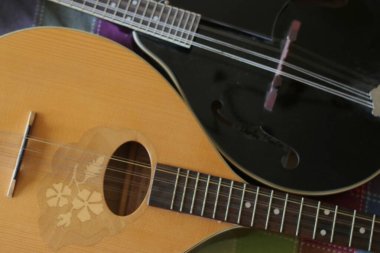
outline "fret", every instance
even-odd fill
[[[380,238],[380,232],[376,230],[378,223],[375,215],[371,216],[358,214],[356,210],[352,213],[337,206],[324,205],[319,201],[296,197],[292,195],[250,185],[196,172],[163,165],[159,165],[155,173],[149,199],[149,205],[152,206],[215,219],[228,222],[261,229],[267,229],[274,232],[279,230],[287,235],[294,235],[309,239],[314,239],[321,242],[333,242],[337,244],[362,249],[378,251],[379,246],[374,238]],[[248,201],[254,199],[255,203]]]
[[[231,196],[233,188],[234,182],[235,181],[231,181],[229,193],[228,198],[228,200],[225,213],[224,221],[227,221],[227,218],[230,205],[231,201]]]
[[[149,7],[149,4],[152,2],[148,1],[146,3],[145,9],[144,7],[141,17],[142,16],[142,18],[140,18],[140,20],[139,24],[142,25],[143,25],[144,17],[146,17],[146,14]]]
[[[186,17],[183,22],[184,26],[183,24],[180,37],[181,38],[185,41],[188,39],[183,37],[185,36],[184,35],[188,34],[187,30],[186,26],[187,27],[190,16],[192,16],[190,12],[186,11],[184,11],[184,15],[186,15]]]
[[[106,8],[105,4],[102,1],[104,0],[97,0],[95,10],[99,15],[99,16],[103,17],[103,15],[102,15]]]
[[[242,209],[244,201],[245,194],[246,188],[247,185],[245,184],[244,183],[243,187],[241,199],[240,204],[238,217],[237,222],[237,224],[240,224]]]
[[[285,198],[284,203],[282,216],[281,220],[280,231],[281,234],[283,232],[284,224],[284,223],[286,212],[288,200],[288,195],[289,195],[287,192]]]
[[[183,10],[179,9],[179,12],[181,12],[181,15],[178,22],[177,29],[175,30],[174,37],[178,37],[177,35],[179,30],[182,30],[183,33],[183,28],[181,28],[181,24],[185,13]]]
[[[353,221],[355,222],[354,217],[352,214],[352,212],[341,208],[340,207],[337,213],[335,228],[334,233],[334,242],[335,244],[339,244],[347,246],[350,246],[352,243],[353,234],[355,225],[356,224],[352,225]],[[356,214],[355,212],[355,216],[356,218]]]
[[[302,213],[303,206],[304,200],[303,196],[301,199],[299,210],[297,222],[297,224],[295,236],[298,236],[299,232],[300,224]]]
[[[98,0],[94,1],[76,0],[49,0],[69,7],[110,21],[153,36],[187,48],[190,48],[195,32],[198,27],[201,15],[152,1],[144,0],[130,0],[126,1],[120,0]]]
[[[338,207],[336,204],[334,212],[334,216],[332,226],[330,239],[330,243],[333,243],[334,236],[335,230],[336,220],[338,211]]]
[[[99,5],[99,0],[96,0],[95,4],[94,2],[94,7],[93,7],[96,13],[97,8]]]
[[[370,233],[370,235],[368,245],[368,251],[371,251],[372,247],[372,243],[374,230],[374,226],[376,221],[376,215],[374,214],[372,218]]]
[[[106,4],[104,5],[104,9],[102,14],[100,14],[104,17],[107,13],[107,11],[110,5],[110,0],[107,0]]]
[[[269,221],[271,209],[273,198],[273,192],[275,191],[271,190],[270,197],[268,205],[267,216],[266,215],[265,230],[269,229],[268,228]]]
[[[159,165],[160,169],[155,171],[152,188],[149,198],[149,205],[169,209],[170,211],[171,205],[171,201],[174,190],[174,182],[176,178],[175,173],[171,173],[172,169],[165,166]],[[173,206],[173,210],[175,209]]]
[[[213,211],[212,218],[215,219],[216,212],[219,196],[219,194],[221,186],[222,178],[219,178],[217,191],[216,194],[216,198]]]
[[[176,192],[178,184],[178,181],[180,173],[180,168],[177,168],[176,180],[175,181],[173,194],[171,202],[170,209],[173,210],[174,200],[175,200]]]
[[[161,7],[161,10],[158,16],[157,15],[157,19],[153,18],[153,21],[154,19],[156,21],[155,25],[153,32],[154,33],[158,32],[157,31],[158,26],[161,21],[161,20],[165,7],[164,5],[157,5]]]
[[[85,8],[88,3],[87,4],[87,0],[83,0],[81,1],[73,1],[74,3],[81,4],[81,8]],[[78,5],[77,5],[78,7],[80,6]]]
[[[352,243],[353,231],[354,231],[355,223],[356,214],[356,210],[355,209],[353,213],[352,220],[350,234],[348,246],[351,247]]]
[[[202,205],[201,216],[204,216],[205,205],[206,203],[207,195],[209,187],[210,180],[211,176],[209,175],[208,174],[207,180],[206,187],[205,191]]]
[[[77,7],[83,10],[87,10],[85,9],[89,10],[92,10],[94,7],[94,3],[91,1],[89,2],[85,0],[81,3],[83,4],[79,7],[79,6]]]
[[[118,2],[115,7],[115,9],[113,15],[114,20],[115,19],[117,15],[119,8],[120,10],[120,5],[122,1],[123,0],[118,0]]]
[[[193,212],[193,211],[195,200],[197,190],[199,179],[200,174],[201,173],[197,172],[197,175],[194,188],[193,196],[191,204],[190,213],[191,215]]]
[[[316,234],[317,226],[318,222],[319,214],[321,202],[319,200],[318,203],[316,213],[315,219],[313,233],[312,238],[314,241]]]
[[[122,15],[121,19],[118,19],[123,22],[124,20],[128,20],[127,18],[129,11],[130,5],[132,1],[129,0],[128,2],[127,0],[127,4],[124,10],[125,11],[120,12],[124,15]]]
[[[153,1],[152,4],[154,4],[153,9],[151,13],[151,15],[149,19],[148,24],[147,23],[148,28],[152,28],[150,26],[155,16],[156,18],[155,13],[156,10],[158,5],[157,3]]]
[[[255,199],[253,207],[252,215],[251,219],[251,223],[250,226],[253,227],[254,222],[255,218],[257,205],[259,193],[260,188],[261,187],[257,186],[256,191]]]
[[[136,22],[135,23],[137,22],[135,21],[139,8],[141,4],[141,0],[133,0],[132,3],[133,6],[134,4],[135,8],[135,9],[132,15],[131,14],[131,18],[132,22]]]
[[[373,217],[365,215],[365,216],[361,215],[356,212],[352,237],[352,240],[351,247],[363,249],[367,249],[369,245],[369,241],[371,237],[371,230],[373,222]]]
[[[191,171],[187,170],[186,174],[185,183],[183,189],[182,196],[181,200],[180,207],[179,211],[182,212],[184,202],[186,193],[187,185],[189,177],[189,172]]]
[[[160,35],[163,35],[165,31],[165,30],[167,27],[168,20],[170,16],[172,8],[171,8],[167,6],[165,6],[164,9],[166,8],[170,9],[169,10],[166,16],[165,20],[162,25],[163,29],[162,27]]]
[[[189,29],[185,29],[189,32],[186,32],[186,38],[184,39],[189,40],[190,38],[190,32],[192,29],[195,23],[196,19],[196,15],[192,15],[192,18],[190,23],[189,24]]]
[[[175,10],[174,16],[170,19],[172,19],[172,22],[169,24],[167,33],[169,37],[174,37],[172,36],[171,35],[172,30],[173,30],[177,15],[178,15],[178,8],[174,8],[173,6],[174,12]]]

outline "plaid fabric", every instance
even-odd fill
[[[24,28],[43,25],[72,27],[104,36],[120,43],[128,47],[132,48],[132,38],[127,29],[118,26],[95,18],[43,0],[0,0],[0,35],[13,31]],[[234,232],[218,236],[199,247],[195,248],[192,252],[252,252],[252,248],[257,252],[309,252],[313,253],[332,252],[339,252],[343,253],[354,252],[365,252],[334,245],[318,243],[306,240],[298,240],[277,235],[254,231],[248,233]],[[345,207],[368,213],[380,215],[380,176],[366,184],[350,191],[332,196],[320,198],[321,200],[336,204]]]

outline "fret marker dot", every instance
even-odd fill
[[[248,208],[250,208],[252,206],[251,202],[247,201],[245,203],[245,207]]]
[[[127,16],[129,17],[126,17],[127,22],[128,21],[131,21],[131,17]]]
[[[360,234],[364,234],[365,232],[366,231],[364,227],[361,227],[359,230]]]
[[[320,232],[321,236],[325,236],[327,233],[325,229],[322,229]]]
[[[280,214],[280,210],[277,208],[276,207],[273,211],[273,212],[275,215],[279,215]]]
[[[158,16],[154,16],[153,19],[155,21],[159,20],[158,19]]]
[[[327,217],[330,213],[330,210],[326,209],[325,208],[324,213]]]
[[[132,0],[132,5],[136,5],[137,3],[137,1],[135,0],[133,2]]]
[[[112,2],[111,5],[112,8],[115,8],[116,7],[116,3],[114,2]]]

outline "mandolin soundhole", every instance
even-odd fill
[[[116,215],[125,216],[134,212],[142,203],[147,193],[150,181],[151,172],[150,159],[147,150],[138,142],[131,141],[120,146],[114,153],[108,163],[104,179],[104,194],[105,200],[110,210]]]

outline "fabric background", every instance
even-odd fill
[[[133,43],[131,34],[127,29],[90,16],[44,0],[0,0],[0,35],[8,33],[16,30],[38,26],[60,26],[69,27],[101,35],[116,41],[125,46],[131,48]],[[225,252],[279,252],[339,252],[343,253],[350,252],[363,252],[333,245],[323,244],[305,240],[299,240],[278,235],[255,231],[251,232],[244,231],[228,232],[217,237],[209,241],[201,247],[197,247],[191,252],[216,252],[220,253]],[[321,200],[333,203],[345,207],[368,213],[380,215],[380,177],[377,177],[368,183],[350,191],[332,196],[320,198]]]

